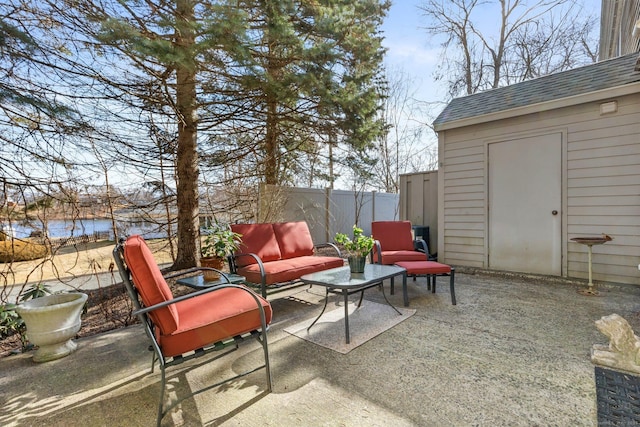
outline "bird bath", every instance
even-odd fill
[[[610,236],[603,234],[602,236],[592,237],[581,237],[571,238],[570,240],[580,244],[586,245],[588,248],[588,288],[579,290],[578,292],[584,295],[590,296],[599,295],[598,291],[594,289],[594,285],[592,279],[592,245],[600,245],[612,240]]]

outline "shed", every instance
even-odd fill
[[[433,122],[439,139],[438,200],[438,260],[449,264],[489,269],[567,277],[586,278],[588,274],[587,248],[569,240],[575,237],[600,236],[603,232],[613,237],[613,241],[593,247],[593,276],[596,280],[640,285],[640,74],[638,52],[594,64],[453,100]]]
[[[400,175],[399,208],[400,206],[400,219],[410,221],[417,232],[416,237],[420,237],[426,241],[430,254],[435,254],[437,250],[437,229],[438,225],[437,216],[437,185],[438,171],[427,171],[425,172],[416,172]]]

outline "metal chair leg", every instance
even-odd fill
[[[452,305],[456,305],[456,300],[454,286],[455,269],[453,268],[451,268],[450,277],[450,291],[451,295]]]

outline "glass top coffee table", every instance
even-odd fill
[[[351,273],[348,266],[330,269],[302,276],[301,279],[305,284],[323,286],[326,290],[324,305],[322,311],[306,330],[309,330],[318,321],[323,314],[327,306],[329,293],[340,294],[344,295],[345,321],[345,330],[346,344],[350,343],[348,312],[348,296],[357,292],[362,292],[358,304],[359,308],[363,298],[364,290],[381,284],[383,280],[388,279],[393,281],[396,276],[402,276],[403,282],[403,293],[404,305],[408,307],[408,302],[406,278],[406,269],[399,267],[390,265],[366,264],[364,273]],[[382,287],[382,293],[385,300],[399,315],[402,315],[388,300],[384,292],[384,287]]]

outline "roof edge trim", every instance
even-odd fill
[[[628,95],[640,92],[640,81],[631,83],[611,88],[603,89],[568,97],[562,98],[496,112],[438,124],[434,124],[434,130],[437,132],[483,123],[551,110],[567,107],[584,103],[602,100],[620,96]]]

